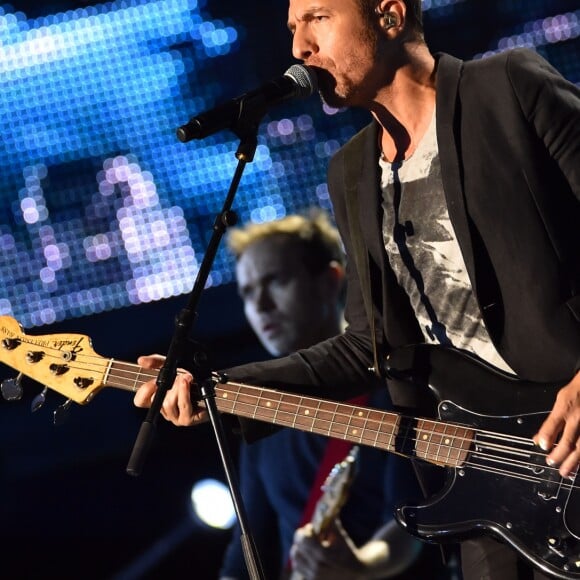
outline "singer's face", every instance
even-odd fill
[[[367,107],[376,95],[383,73],[377,57],[380,38],[376,25],[365,18],[361,12],[357,0],[289,0],[288,26],[293,36],[293,55],[307,65],[314,67],[318,77],[320,94],[326,102],[333,107],[354,106]]]
[[[239,293],[243,301],[245,314],[252,328],[265,348],[274,356],[286,355],[299,349],[308,347],[322,340],[330,337],[328,329],[333,327],[336,316],[336,295],[329,293],[328,273],[324,272],[316,275],[309,272],[303,262],[301,254],[296,245],[283,236],[274,235],[253,243],[243,252],[236,265],[236,272]]]

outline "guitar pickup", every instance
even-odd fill
[[[62,375],[69,371],[71,369],[67,366],[69,365],[54,364],[55,363],[51,364],[49,368],[52,373],[58,376]]]
[[[77,387],[81,389],[85,389],[92,385],[94,381],[94,379],[83,377],[76,377],[73,382]]]

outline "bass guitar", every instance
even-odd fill
[[[511,546],[530,563],[549,576],[561,579],[580,579],[580,492],[576,477],[565,479],[545,462],[546,453],[534,445],[531,438],[552,408],[557,391],[563,384],[547,384],[523,381],[496,369],[461,351],[426,345],[417,345],[395,350],[386,360],[391,376],[430,388],[439,404],[437,419],[416,417],[235,382],[220,377],[215,386],[216,405],[219,411],[372,446],[439,466],[446,471],[446,482],[442,490],[419,505],[408,505],[397,508],[395,516],[403,527],[419,538],[431,542],[455,541],[477,534],[490,534]],[[105,386],[135,392],[142,382],[158,377],[156,372],[133,364],[99,356],[93,349],[89,337],[76,334],[26,335],[14,318],[3,315],[0,319],[0,362],[65,396],[71,402],[86,404]]]

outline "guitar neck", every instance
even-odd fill
[[[234,382],[216,383],[215,392],[216,405],[219,411],[247,418],[369,446],[406,456],[413,456],[441,466],[458,467],[466,460],[474,433],[472,429],[452,424],[420,418],[411,418],[398,414],[341,402],[332,401]],[[134,392],[142,382],[156,378],[156,372],[127,363],[111,360],[105,379],[106,385]]]

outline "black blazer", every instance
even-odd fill
[[[580,91],[534,52],[520,49],[465,63],[445,54],[437,55],[437,134],[443,184],[449,212],[472,284],[493,341],[501,355],[520,377],[538,381],[570,379],[580,366]],[[406,295],[401,291],[388,264],[381,233],[382,214],[379,182],[377,125],[373,122],[347,143],[330,161],[328,181],[335,217],[347,251],[347,330],[343,335],[286,358],[229,369],[229,376],[238,380],[343,399],[374,383],[369,369],[373,362],[369,321],[366,314],[349,225],[347,196],[357,196],[363,245],[369,256],[373,311],[378,347],[384,355],[393,347],[423,340]]]

